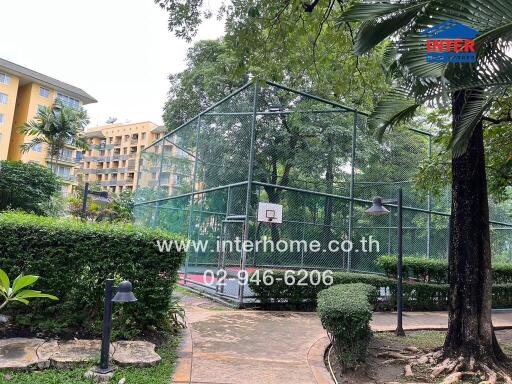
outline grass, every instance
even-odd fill
[[[176,358],[176,350],[179,343],[179,337],[172,336],[169,341],[157,349],[157,353],[161,356],[162,360],[158,366],[149,368],[137,368],[131,367],[118,369],[110,383],[117,383],[120,379],[125,378],[127,383],[132,384],[170,384]],[[59,370],[51,369],[33,372],[4,372],[0,373],[0,383],[13,384],[89,384],[92,382],[83,377],[88,368],[78,368],[70,370]],[[6,381],[4,375],[11,375],[10,380]]]
[[[388,341],[394,344],[398,344],[408,346],[413,346],[422,349],[427,349],[439,347],[443,345],[446,333],[441,331],[415,331],[413,332],[406,332],[406,337],[397,337],[392,333],[388,332],[376,333],[374,334],[376,338],[384,341]]]

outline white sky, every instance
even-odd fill
[[[90,126],[103,125],[109,116],[117,117],[119,122],[153,121],[158,124],[162,123],[162,110],[169,84],[167,75],[184,70],[186,50],[191,45],[175,37],[167,28],[168,14],[151,0],[1,0],[0,45],[0,57],[53,77],[81,88],[97,99],[98,103],[86,106],[91,119]],[[223,35],[223,24],[214,17],[202,25],[197,39],[213,39]]]

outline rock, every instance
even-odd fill
[[[126,379],[124,378],[123,378],[119,380],[118,384],[125,384],[126,383]]]
[[[52,366],[58,369],[65,369],[79,366],[83,366],[99,358],[101,349],[101,341],[97,340],[73,340],[69,341],[58,343],[59,350],[51,356],[50,360],[51,366]]]
[[[113,343],[115,352],[112,357],[115,363],[121,366],[129,366],[148,367],[158,365],[162,359],[155,351],[155,345],[149,342],[143,341],[120,341]]]
[[[412,370],[411,365],[405,365],[404,370],[404,376],[407,377],[413,377],[414,375]]]
[[[42,362],[36,352],[39,346],[43,344],[45,341],[41,339],[12,338],[10,339],[6,339],[0,340],[0,369],[11,369],[15,370],[20,369],[32,369]]]
[[[8,381],[12,380],[12,376],[8,374],[7,374],[3,375],[3,377],[4,381]]]
[[[115,372],[113,371],[106,373],[100,373],[96,372],[92,369],[89,369],[84,375],[85,378],[92,381],[96,383],[105,383],[109,381],[113,376]]]
[[[417,364],[425,364],[429,362],[429,357],[424,355],[424,356],[419,357],[417,360]]]
[[[413,352],[415,353],[420,352],[420,349],[416,347],[412,346],[408,346],[403,349],[406,351]]]

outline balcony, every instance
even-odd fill
[[[125,184],[133,184],[134,180],[134,178],[128,178],[125,180]]]
[[[60,156],[56,158],[51,159],[48,155],[46,158],[47,163],[49,163],[53,161],[55,163],[64,163],[76,165],[80,163],[81,160],[76,158],[77,157]]]

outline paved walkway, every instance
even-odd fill
[[[333,383],[323,361],[323,354],[329,342],[316,313],[271,312],[244,310],[229,310],[206,299],[186,295],[183,299],[187,315],[188,328],[185,333],[172,383],[179,384],[328,384]],[[443,312],[416,312],[404,314],[404,329],[447,329],[447,314]],[[371,327],[376,331],[394,330],[396,315],[391,313],[375,313]],[[500,311],[493,315],[495,326],[512,328],[512,311]]]

